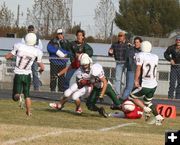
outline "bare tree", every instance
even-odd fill
[[[31,24],[35,25],[35,26],[40,34],[41,35],[46,36],[44,35],[52,34],[57,28],[61,28],[66,29],[70,27],[70,22],[67,12],[66,6],[65,6],[63,1],[61,0],[35,0],[34,3],[34,5],[32,11],[28,9],[27,12],[27,25]]]
[[[14,22],[14,16],[11,10],[9,10],[5,3],[6,2],[4,2],[0,9],[0,26],[10,26],[14,25],[15,20]]]
[[[110,34],[111,29],[112,21],[114,21],[115,15],[115,9],[113,4],[111,0],[100,0],[100,1],[97,6],[95,10],[95,18],[94,16],[95,22],[95,26],[97,30],[96,33],[97,31],[97,37],[102,38],[106,40]]]

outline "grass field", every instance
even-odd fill
[[[180,129],[180,115],[175,119],[165,119],[165,120],[162,126],[148,125],[144,120],[144,118],[137,120],[133,120],[114,118],[105,118],[101,117],[98,113],[89,111],[87,110],[85,105],[82,104],[83,111],[84,111],[82,115],[78,115],[74,113],[75,106],[71,103],[67,103],[63,111],[56,111],[49,108],[48,105],[49,102],[45,102],[33,101],[32,107],[32,111],[33,115],[30,117],[25,116],[25,110],[19,109],[18,104],[10,100],[0,100],[0,144],[3,145],[15,144],[20,145],[153,145],[164,145],[165,137],[165,130],[176,130]],[[111,112],[108,106],[105,106],[107,112]]]

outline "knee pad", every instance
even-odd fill
[[[14,101],[18,101],[20,98],[20,94],[16,94],[12,96],[12,98]]]
[[[67,89],[64,93],[64,96],[67,97],[71,96],[72,94],[73,93],[78,90],[78,87],[76,83],[75,83]]]
[[[64,95],[65,97],[69,97],[72,93],[73,92],[69,89],[67,89],[66,91],[65,89]]]

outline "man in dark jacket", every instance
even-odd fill
[[[114,56],[115,62],[116,60],[115,76],[115,88],[116,92],[118,95],[122,94],[122,89],[121,91],[122,86],[121,82],[123,73],[124,73],[125,56],[127,48],[129,47],[128,44],[128,43],[126,39],[125,32],[121,31],[123,32],[119,32],[118,37],[118,42],[112,44],[108,52],[109,56]]]
[[[47,51],[48,49],[50,60],[49,58],[50,64],[50,90],[53,92],[57,91],[56,90],[56,82],[58,78],[58,91],[63,92],[64,90],[64,82],[65,76],[63,75],[57,77],[57,73],[62,70],[66,67],[66,64],[68,60],[67,58],[63,58],[65,57],[69,54],[68,47],[69,42],[68,41],[64,39],[63,31],[62,29],[58,29],[57,32],[57,36],[51,40],[49,42],[47,46]]]
[[[164,53],[164,56],[166,60],[170,62],[171,66],[170,77],[169,89],[168,93],[168,97],[169,99],[173,99],[174,98],[174,94],[176,82],[177,80],[176,93],[175,98],[178,99],[180,99],[180,35],[177,35],[176,38],[176,43],[173,45],[168,47]]]
[[[141,51],[140,49],[142,40],[141,37],[135,37],[134,40],[134,47],[128,47],[127,51],[126,52],[126,60],[125,67],[127,68],[126,77],[126,84],[125,89],[122,96],[122,100],[123,98],[124,100],[128,98],[134,86],[134,79],[135,75],[136,67],[135,55]]]

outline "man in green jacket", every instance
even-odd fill
[[[89,55],[89,57],[92,57],[93,55],[93,51],[92,47],[85,42],[85,34],[84,30],[78,30],[76,33],[76,37],[77,37],[75,41],[71,42],[71,44],[69,50],[71,52],[70,59],[71,63],[70,68],[66,74],[64,88],[65,90],[69,88],[69,83],[71,78],[74,73],[80,66],[79,58],[80,54],[85,53]]]

